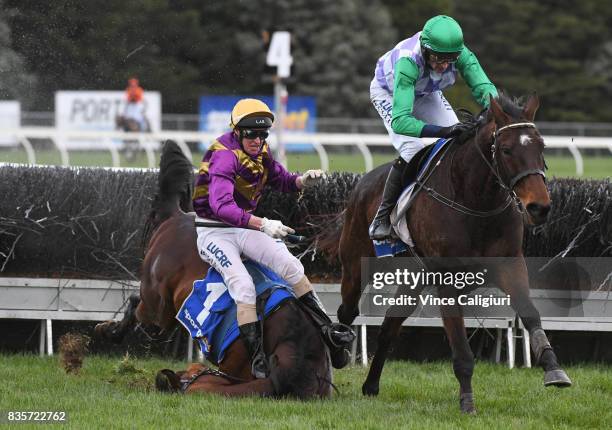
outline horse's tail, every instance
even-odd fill
[[[164,221],[180,211],[189,212],[193,210],[192,199],[193,175],[193,166],[175,142],[171,140],[167,140],[163,145],[161,154],[159,175],[158,176],[158,187],[157,192],[152,203],[151,210],[146,221],[144,239],[146,241],[152,232]]]
[[[327,255],[331,261],[335,260],[338,256],[340,239],[344,225],[346,208],[337,214],[333,215],[330,219],[325,222],[326,227],[315,236],[315,240],[317,245],[317,248]]]

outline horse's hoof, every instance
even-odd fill
[[[158,391],[172,393],[176,393],[180,391],[180,380],[178,376],[172,370],[168,369],[163,369],[158,372],[156,376],[155,385]]]
[[[367,380],[363,385],[362,387],[362,391],[363,395],[368,396],[377,396],[379,393],[379,388],[378,384],[374,385],[368,384]]]
[[[94,328],[94,335],[99,338],[111,340],[115,341],[114,340],[115,337],[114,334],[116,330],[115,328],[118,322],[114,321],[106,321],[97,324]]]
[[[102,322],[97,324],[96,324],[94,328],[94,336],[98,338],[104,338],[105,336],[105,330],[108,322]]]
[[[560,388],[572,386],[572,382],[564,370],[560,369],[553,370],[546,371],[544,377],[544,386],[555,386]]]
[[[123,340],[124,334],[118,329],[119,323],[115,321],[105,321],[107,322],[98,323],[94,328],[94,335],[99,338],[108,340],[116,344],[120,344]]]
[[[465,393],[460,395],[460,408],[462,413],[471,415],[475,415],[476,413],[476,409],[474,404],[473,393]]]

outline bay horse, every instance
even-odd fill
[[[119,342],[136,323],[156,326],[166,331],[172,330],[177,324],[175,316],[192,289],[193,282],[204,277],[210,267],[198,256],[191,196],[194,169],[176,143],[167,140],[162,149],[157,193],[145,228],[145,237],[150,236],[141,270],[140,295],[131,297],[122,322],[109,321],[98,324],[94,330],[97,335]],[[167,391],[179,391],[187,393],[210,392],[230,396],[243,396],[250,395],[273,396],[291,395],[299,398],[330,397],[333,385],[329,355],[317,328],[295,300],[289,299],[265,319],[263,335],[265,352],[270,361],[271,373],[267,379],[253,379],[249,356],[243,342],[239,339],[228,348],[218,370],[210,369],[200,364],[191,365],[186,371],[175,373],[167,368],[158,373],[156,383],[159,389]]]
[[[542,328],[539,314],[529,296],[528,274],[522,251],[524,217],[529,223],[540,224],[546,221],[551,203],[545,181],[544,142],[533,122],[539,103],[537,96],[531,96],[524,106],[502,94],[498,99],[492,99],[488,109],[472,120],[472,127],[462,144],[452,144],[443,158],[434,159],[430,165],[439,164],[422,185],[425,190],[417,194],[405,215],[408,227],[415,244],[415,255],[422,257],[515,257],[498,272],[496,283],[510,297],[512,306],[529,332],[536,361],[544,368],[544,385],[569,386],[572,382],[561,368]],[[324,241],[339,254],[342,267],[341,294],[343,300],[337,312],[340,323],[351,324],[358,314],[362,283],[361,257],[375,257],[372,243],[368,236],[368,227],[376,213],[390,164],[369,172],[358,182],[348,200],[341,229],[331,229],[323,234]],[[460,409],[466,413],[475,413],[471,382],[474,366],[474,357],[468,342],[461,307],[441,309],[445,330],[452,350],[453,368],[460,387]],[[417,305],[404,307],[401,317],[388,310],[380,331],[377,348],[362,390],[364,395],[377,395],[382,371],[390,345],[396,340],[403,322],[415,309]]]

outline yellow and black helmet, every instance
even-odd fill
[[[247,128],[251,129],[256,128],[269,128],[272,126],[274,119],[274,115],[265,103],[256,99],[240,99],[232,109],[230,126],[232,129],[241,128]]]

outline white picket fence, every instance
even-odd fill
[[[70,166],[69,151],[74,150],[95,150],[106,149],[111,153],[113,167],[120,167],[120,159],[119,152],[125,140],[137,141],[140,148],[146,152],[148,166],[152,168],[156,167],[155,151],[159,150],[161,142],[170,139],[176,141],[188,158],[192,160],[192,154],[186,142],[210,142],[216,138],[216,134],[199,132],[167,131],[151,133],[136,133],[93,131],[65,131],[54,128],[36,127],[14,129],[0,129],[0,137],[12,139],[24,148],[27,154],[29,164],[36,164],[36,155],[31,139],[44,139],[52,141],[60,154],[62,166]],[[283,133],[284,146],[289,149],[292,145],[311,144],[319,156],[321,169],[329,171],[329,159],[326,147],[340,146],[357,148],[364,158],[366,171],[373,169],[374,163],[370,147],[387,147],[391,145],[387,134],[301,133]],[[547,148],[567,148],[575,160],[576,174],[580,177],[584,172],[584,164],[580,150],[591,148],[607,148],[612,154],[612,137],[552,136],[544,136]],[[276,137],[273,133],[268,140],[272,147],[276,147]],[[435,139],[423,139],[429,143]]]

